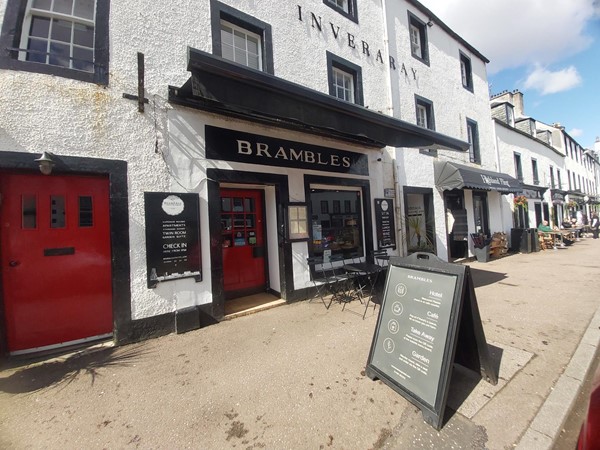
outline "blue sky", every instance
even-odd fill
[[[600,0],[419,0],[425,6],[490,60],[487,68],[491,94],[517,89],[524,94],[525,114],[537,120],[550,124],[561,123],[567,132],[585,148],[593,148],[596,137],[600,135]]]

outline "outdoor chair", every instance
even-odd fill
[[[377,250],[374,250],[372,253],[375,264],[377,264],[382,267],[386,267],[388,265],[389,261],[389,257],[387,253],[387,250],[381,249]]]

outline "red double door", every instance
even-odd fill
[[[52,347],[112,333],[112,288],[109,208],[109,179],[103,177],[24,175],[0,173],[0,256],[5,325],[9,352],[15,352]]]
[[[225,298],[232,298],[266,291],[265,261],[264,223],[263,214],[263,190],[249,190],[221,189],[221,221],[224,281]]]

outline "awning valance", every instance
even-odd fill
[[[193,76],[181,87],[169,86],[169,102],[268,125],[330,137],[376,148],[388,146],[466,151],[470,147],[468,143],[371,110],[365,107],[340,100],[332,96],[310,89],[263,72],[257,71],[195,49],[189,49],[188,69]]]
[[[522,187],[520,182],[516,179],[506,174],[458,164],[453,162],[445,161],[434,161],[434,174],[436,187],[440,190],[465,189],[477,189],[495,191],[505,194],[510,193],[518,193],[522,192]]]

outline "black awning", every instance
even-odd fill
[[[466,151],[469,147],[468,143],[365,108],[279,78],[269,74],[251,69],[195,49],[189,49],[188,60],[188,69],[193,75],[181,88],[169,86],[169,102],[264,124],[331,137],[378,148],[389,146]]]
[[[510,193],[520,193],[522,189],[521,183],[516,179],[506,174],[501,173],[458,164],[453,162],[445,161],[434,161],[434,174],[436,187],[440,190],[465,189],[477,189],[495,191],[505,194]]]

